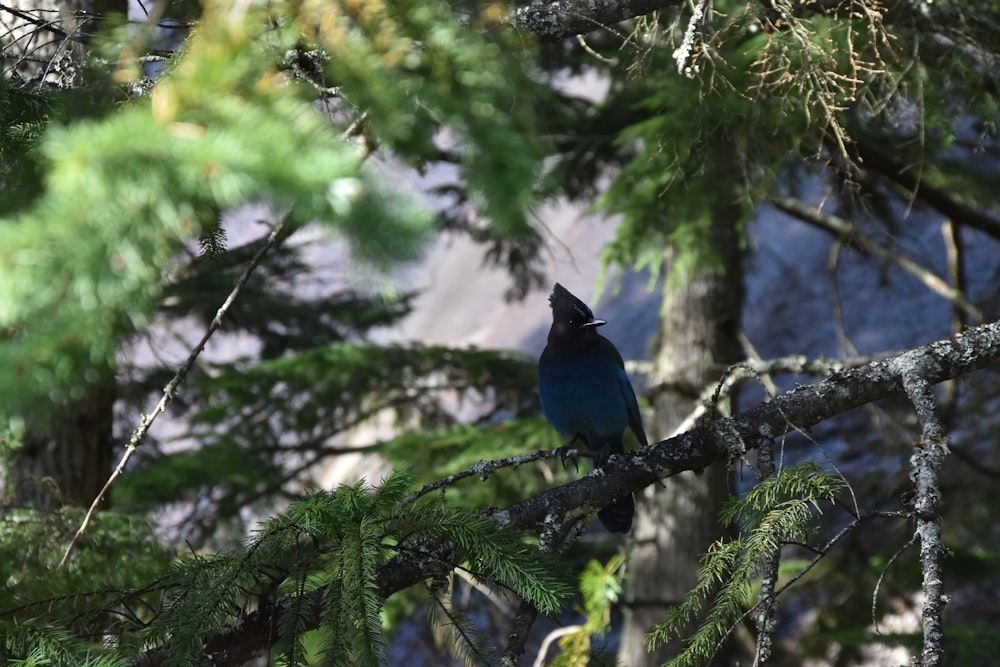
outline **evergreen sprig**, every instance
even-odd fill
[[[468,667],[496,664],[496,658],[499,652],[492,638],[479,629],[469,616],[453,604],[453,596],[439,592],[431,591],[432,600],[429,607],[428,620],[432,626],[445,628],[448,648],[453,656],[464,665]]]
[[[49,123],[59,116],[53,94],[41,91],[20,80],[0,76],[0,205],[6,210],[12,210],[30,201],[38,192],[39,173],[36,147],[40,136]]]
[[[379,568],[400,551],[420,549],[420,545],[432,540],[450,543],[459,561],[442,564],[448,569],[459,566],[473,573],[484,584],[513,592],[534,603],[543,614],[558,611],[572,592],[565,575],[518,534],[499,529],[496,523],[465,509],[437,506],[430,502],[402,504],[411,491],[412,476],[394,471],[375,488],[357,484],[315,494],[296,502],[284,513],[265,523],[244,548],[230,553],[205,557],[198,554],[176,564],[170,578],[169,591],[162,613],[142,633],[146,643],[168,646],[166,665],[184,665],[195,659],[211,629],[241,616],[258,606],[277,602],[281,605],[274,652],[289,665],[305,664],[307,654],[302,640],[306,633],[319,629],[321,665],[378,665],[386,662],[386,650],[380,614],[383,602],[377,584]],[[451,615],[457,635],[471,638],[473,634],[458,615]]]
[[[225,228],[220,225],[208,226],[199,237],[199,243],[202,253],[211,261],[219,259],[226,250],[227,234]]]
[[[51,664],[77,665],[110,653],[101,643],[148,620],[150,605],[157,605],[159,597],[154,582],[173,556],[157,542],[149,525],[138,518],[108,513],[98,516],[78,546],[73,562],[62,570],[57,568],[67,535],[80,520],[83,511],[65,508],[59,513],[8,509],[0,524],[0,579],[4,582],[0,597],[0,663]]]
[[[555,613],[572,594],[572,587],[565,573],[559,569],[534,545],[525,541],[519,534],[499,528],[493,520],[463,508],[455,507],[426,508],[426,503],[418,503],[413,511],[426,516],[428,521],[419,536],[443,541],[454,546],[465,559],[461,565],[482,582],[504,591],[512,591],[533,605],[543,614]]]
[[[124,667],[125,662],[122,658],[110,653],[98,651],[65,628],[40,618],[17,620],[0,616],[0,634],[3,638],[0,648],[0,660],[9,667],[33,667],[37,666],[66,667]]]
[[[707,663],[749,608],[752,591],[765,559],[779,550],[786,541],[805,537],[823,501],[831,501],[844,487],[843,478],[824,472],[812,462],[783,469],[774,476],[762,481],[741,498],[730,499],[720,514],[721,522],[739,526],[741,537],[715,542],[702,559],[695,587],[683,602],[669,609],[666,618],[646,636],[646,645],[652,650],[676,638],[680,640],[704,610],[704,619],[688,639],[684,650],[670,663],[671,667],[696,667]]]
[[[274,30],[266,14],[253,9],[242,22],[209,12],[183,53],[184,62],[156,84],[153,93],[104,117],[49,127],[38,141],[47,171],[42,192],[31,205],[0,221],[0,326],[8,333],[0,339],[0,385],[12,412],[31,409],[39,396],[57,399],[84,395],[94,368],[113,369],[120,340],[149,324],[165,275],[185,246],[216,225],[219,212],[261,201],[286,212],[293,228],[314,220],[324,222],[349,242],[353,255],[379,266],[414,255],[431,223],[430,215],[392,192],[361,165],[361,157],[314,108],[304,90],[277,77],[272,66],[289,34]]]

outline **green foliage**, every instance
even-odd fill
[[[56,113],[56,104],[52,95],[41,92],[22,82],[1,77],[0,82],[0,210],[6,211],[13,210],[31,200],[38,193],[38,181],[40,177],[35,149],[39,136]]]
[[[498,223],[483,227],[486,241],[526,237],[541,156],[529,103],[534,87],[502,36],[468,28],[445,4],[270,3],[265,10],[207,1],[197,29],[147,95],[88,116],[54,115],[48,99],[5,87],[0,97],[5,188],[31,159],[43,176],[35,193],[20,188],[0,223],[0,385],[5,417],[17,417],[49,402],[80,397],[117,365],[123,344],[162,316],[209,320],[247,261],[244,247],[229,248],[220,214],[245,204],[265,203],[281,214],[289,231],[315,219],[346,240],[348,255],[381,269],[414,255],[432,219],[399,196],[395,181],[358,150],[342,116],[366,112],[362,133],[418,168],[443,155],[459,164],[478,210]],[[184,556],[164,575],[164,557],[140,556],[157,545],[152,536],[134,534],[99,566],[90,559],[90,541],[104,534],[93,524],[60,577],[22,576],[4,636],[21,637],[11,658],[84,665],[87,653],[130,655],[168,642],[170,664],[188,664],[211,629],[266,604],[279,604],[277,654],[290,665],[321,655],[327,664],[378,663],[384,656],[376,573],[387,557],[429,539],[454,544],[456,559],[442,567],[464,567],[489,586],[515,591],[551,613],[569,596],[566,579],[527,542],[457,507],[396,506],[411,489],[403,477],[393,477],[377,490],[350,487],[300,500],[235,552]],[[317,303],[295,291],[302,262],[276,248],[233,308],[225,326],[261,337],[260,358],[247,356],[190,379],[174,403],[200,447],[144,461],[113,489],[116,506],[148,510],[179,500],[220,501],[220,515],[235,514],[283,489],[300,469],[333,452],[328,440],[382,411],[395,411],[399,423],[446,429],[457,423],[447,392],[534,410],[533,369],[525,359],[503,353],[414,347],[380,347],[357,342],[374,326],[394,321],[408,310],[407,298],[394,304],[348,291],[325,295]],[[114,81],[137,91],[139,40],[121,26],[100,48]],[[317,114],[316,83],[291,65],[305,40],[330,49],[324,76],[336,77],[338,98],[319,91],[329,115]],[[128,373],[127,399],[164,386],[166,370]],[[61,539],[4,542],[45,545],[54,554],[31,553],[31,562],[50,563],[66,542]],[[121,578],[107,581],[84,577],[110,569]],[[187,261],[198,245],[206,257]],[[3,440],[4,456],[17,438]]]
[[[444,477],[472,468],[482,460],[517,456],[544,449],[554,449],[565,444],[542,418],[517,419],[479,425],[459,424],[439,429],[410,431],[388,441],[381,450],[395,465],[406,465],[421,483],[432,483]],[[447,489],[447,499],[472,507],[499,505],[528,497],[552,485],[553,481],[567,478],[567,472],[554,462],[541,462],[507,471],[497,471],[486,484],[477,476],[464,483],[450,485]]]
[[[633,265],[657,275],[662,267],[665,248],[676,248],[679,253],[675,270],[680,275],[697,265],[706,265],[720,271],[724,268],[713,254],[711,222],[721,216],[738,224],[742,221],[744,195],[739,186],[742,177],[731,156],[749,149],[735,144],[744,136],[728,123],[744,123],[764,112],[744,100],[722,100],[702,90],[699,82],[672,78],[640,104],[650,117],[623,130],[617,141],[623,146],[642,145],[642,149],[621,171],[597,204],[604,212],[623,215],[614,241],[606,247],[602,260],[605,265]],[[724,113],[707,112],[703,106],[726,105]],[[731,213],[734,208],[742,212],[739,216]]]
[[[499,529],[494,522],[475,513],[432,503],[401,504],[409,493],[412,477],[395,471],[375,488],[367,488],[361,483],[315,494],[292,504],[286,512],[268,521],[243,549],[219,555],[195,556],[179,561],[163,586],[167,592],[161,614],[122,645],[168,645],[166,665],[188,665],[201,649],[203,639],[218,626],[235,619],[253,607],[276,603],[280,606],[275,652],[288,664],[304,664],[304,634],[319,629],[321,664],[378,665],[386,660],[380,616],[382,602],[377,581],[380,568],[396,553],[415,553],[428,541],[450,544],[458,560],[442,564],[446,570],[459,565],[485,584],[514,592],[535,604],[543,614],[558,611],[572,592],[564,574],[519,535]]]
[[[414,293],[391,296],[364,293],[348,288],[317,290],[317,294],[304,294],[298,281],[312,280],[311,270],[297,249],[282,245],[269,251],[267,259],[250,278],[243,293],[231,306],[222,331],[242,331],[259,339],[261,347],[258,357],[271,359],[340,342],[361,340],[374,328],[394,324],[411,312]],[[219,308],[218,297],[230,290],[243,271],[250,246],[238,246],[221,254],[201,257],[166,288],[161,313],[174,317],[193,317],[207,327]],[[162,386],[166,379],[156,382]]]
[[[264,452],[249,451],[235,442],[220,437],[216,441],[188,451],[179,452],[156,460],[131,472],[127,478],[113,489],[114,505],[134,511],[146,511],[185,500],[196,500],[199,493],[203,493],[208,489],[221,489],[231,493],[239,493],[239,490],[256,489],[280,479],[282,471],[279,465]],[[227,507],[229,513],[239,507]]]
[[[870,133],[885,133],[887,154],[895,157],[901,146],[909,155],[897,158],[899,171],[919,162],[920,180],[961,191],[975,190],[975,203],[988,206],[995,179],[969,154],[962,154],[960,170],[940,168],[934,163],[950,162],[943,150],[969,120],[968,109],[974,109],[985,135],[995,135],[996,103],[981,74],[955,73],[963,59],[951,59],[913,43],[918,33],[889,33],[885,8],[878,3],[856,2],[850,14],[837,10],[829,14],[775,2],[772,14],[754,5],[727,2],[713,4],[715,17],[692,52],[684,76],[677,75],[678,22],[689,20],[683,10],[663,12],[658,24],[645,18],[641,30],[657,35],[653,47],[638,49],[631,69],[637,78],[625,84],[615,81],[606,108],[629,102],[636,117],[617,136],[620,154],[632,156],[599,200],[599,209],[623,216],[614,242],[605,249],[604,264],[649,268],[656,276],[663,267],[665,248],[674,249],[671,277],[676,279],[696,267],[726,270],[714,253],[711,220],[738,226],[777,189],[794,189],[806,166],[834,166],[835,173],[866,153],[863,144]],[[910,52],[919,54],[926,62],[915,61]]]
[[[199,239],[199,243],[202,251],[210,260],[221,257],[225,251],[227,246],[226,231],[224,227],[219,226],[209,227],[204,230]]]
[[[219,212],[248,202],[265,201],[288,212],[289,225],[297,226],[314,219],[328,222],[351,242],[356,256],[381,264],[413,254],[430,220],[391,194],[360,166],[359,158],[313,110],[308,99],[271,69],[277,47],[261,14],[242,22],[206,20],[184,53],[184,61],[154,91],[151,100],[140,101],[102,119],[51,128],[42,140],[47,170],[43,194],[34,206],[0,223],[0,326],[6,331],[0,347],[4,395],[21,397],[8,410],[22,410],[38,397],[80,397],[86,389],[88,370],[113,367],[119,339],[147,324],[161,289],[162,272],[174,261],[183,244],[214,227]]]
[[[669,663],[672,667],[692,667],[707,663],[749,608],[752,591],[765,560],[778,552],[786,541],[804,538],[816,514],[821,512],[820,502],[832,500],[845,487],[842,478],[822,472],[815,464],[806,463],[783,469],[774,476],[762,481],[743,497],[731,499],[722,510],[720,520],[741,528],[741,537],[734,539],[716,541],[701,560],[697,583],[685,601],[669,609],[665,620],[646,636],[646,644],[651,650],[675,638],[681,638],[694,621],[704,612],[704,617],[682,652]]]
[[[534,361],[520,354],[491,350],[458,350],[438,346],[402,345],[381,346],[369,343],[345,342],[310,348],[278,358],[221,365],[217,374],[192,378],[186,388],[186,399],[198,407],[190,417],[190,429],[178,437],[198,441],[198,449],[149,459],[120,480],[113,489],[115,502],[136,512],[161,503],[216,495],[222,498],[218,518],[231,517],[253,500],[275,493],[288,482],[287,465],[301,465],[303,455],[310,464],[339,452],[332,439],[377,416],[390,416],[405,432],[387,443],[369,442],[371,452],[385,450],[399,465],[416,465],[421,481],[429,482],[486,458],[558,446],[549,429],[539,421],[494,424],[481,427],[459,426],[453,396],[507,406],[518,414],[536,410]],[[504,477],[504,484],[510,497],[523,497],[527,489],[540,488],[541,480],[526,488],[523,480]],[[472,502],[479,506],[496,501],[496,489],[476,490]]]
[[[54,110],[52,97],[40,92],[20,81],[0,77],[0,136],[0,158],[3,162],[5,176],[9,176],[16,161],[24,157],[31,149],[52,115]]]
[[[0,648],[0,657],[8,667],[124,667],[127,663],[124,659],[111,655],[100,655],[94,648],[60,627],[39,619],[29,619],[25,621],[15,621],[0,620],[0,629],[4,637],[3,644]]]
[[[604,251],[602,263],[650,269],[654,277],[662,270],[666,247],[676,250],[671,277],[678,278],[696,267],[727,270],[715,253],[715,244],[710,230],[714,219],[741,227],[755,203],[773,183],[775,175],[809,137],[807,130],[809,113],[783,97],[785,91],[763,87],[754,70],[761,49],[767,42],[747,27],[757,21],[747,8],[731,6],[718,29],[720,50],[708,49],[698,57],[692,77],[678,76],[670,48],[656,48],[641,52],[634,67],[642,76],[620,93],[632,106],[634,116],[615,139],[621,151],[632,155],[596,204],[601,210],[623,216],[614,240]],[[670,45],[670,28],[648,25],[651,30],[664,31],[662,38]]]
[[[603,637],[611,622],[611,610],[618,601],[622,592],[622,567],[625,561],[624,556],[617,554],[604,564],[596,560],[589,561],[580,576],[580,589],[583,599],[584,622],[577,631],[563,637],[558,641],[562,651],[550,664],[554,667],[587,667],[593,654],[592,641]]]
[[[580,577],[580,590],[583,597],[586,616],[585,630],[594,635],[602,636],[604,631],[610,624],[611,607],[619,600],[622,592],[621,569],[625,562],[625,557],[618,553],[602,565],[599,561],[591,560]]]
[[[46,513],[27,510],[8,510],[0,524],[0,578],[5,584],[0,594],[0,633],[5,639],[0,651],[4,664],[47,665],[117,665],[115,656],[100,647],[101,635],[114,636],[124,627],[149,620],[150,605],[158,602],[157,592],[140,588],[156,578],[169,561],[170,554],[158,543],[145,519],[107,513],[97,515],[75,548],[73,559],[64,568],[57,568],[68,541],[82,519],[83,511],[65,510],[59,513]]]

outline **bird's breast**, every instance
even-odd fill
[[[591,438],[620,436],[627,426],[628,420],[627,408],[619,386],[616,365],[588,363],[586,359],[573,361],[551,360],[543,358],[539,365],[539,393],[544,414],[556,430],[566,439],[579,435]]]

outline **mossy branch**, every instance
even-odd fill
[[[498,529],[486,542],[473,539],[487,526],[538,532],[555,523],[578,517],[582,508],[596,510],[625,492],[639,490],[657,480],[739,456],[758,445],[761,438],[774,438],[795,428],[805,428],[867,403],[903,393],[903,368],[931,385],[972,372],[1000,360],[1000,323],[991,323],[931,344],[833,376],[820,383],[799,387],[734,417],[707,422],[694,430],[617,458],[599,474],[593,474],[499,510],[488,510],[479,516],[480,525],[474,528],[467,519],[452,518],[455,523],[415,548],[399,552],[376,567],[373,584],[382,600],[431,576],[445,563],[457,563],[462,550],[484,548],[485,570],[512,576],[524,575],[523,567],[496,562],[508,552],[493,540],[512,533]],[[780,504],[765,512],[751,499],[749,519],[773,526],[753,540],[720,543],[721,556],[706,573],[691,597],[702,602],[734,571],[753,572],[759,562],[751,555],[773,543],[776,535],[793,533],[816,508],[808,503]],[[217,664],[219,660],[240,662],[267,648],[273,640],[269,630],[287,609],[287,600],[264,600],[255,611],[206,635],[197,665]],[[814,498],[826,497],[830,485],[815,486],[819,477],[802,474],[783,478],[796,486],[788,492],[814,491]],[[170,645],[139,655],[129,663],[137,667],[164,665]],[[750,593],[744,582],[722,589],[729,606],[745,605]],[[761,508],[778,497],[766,482],[753,492],[761,498]],[[305,594],[318,606],[328,590],[322,587]],[[557,596],[535,596],[533,602],[541,607],[556,602]],[[524,589],[538,591],[537,583]],[[717,614],[714,624],[725,620]]]

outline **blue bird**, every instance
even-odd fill
[[[548,335],[547,344],[539,360],[538,386],[543,412],[554,429],[571,444],[580,440],[593,451],[596,466],[604,465],[612,454],[624,454],[623,438],[626,428],[630,429],[641,446],[647,445],[635,394],[624,368],[622,357],[612,343],[596,331],[607,322],[595,318],[590,308],[557,282],[549,299],[553,314],[553,322]],[[598,518],[610,532],[625,533],[630,529],[635,509],[633,497],[629,494],[616,500],[598,512]]]

